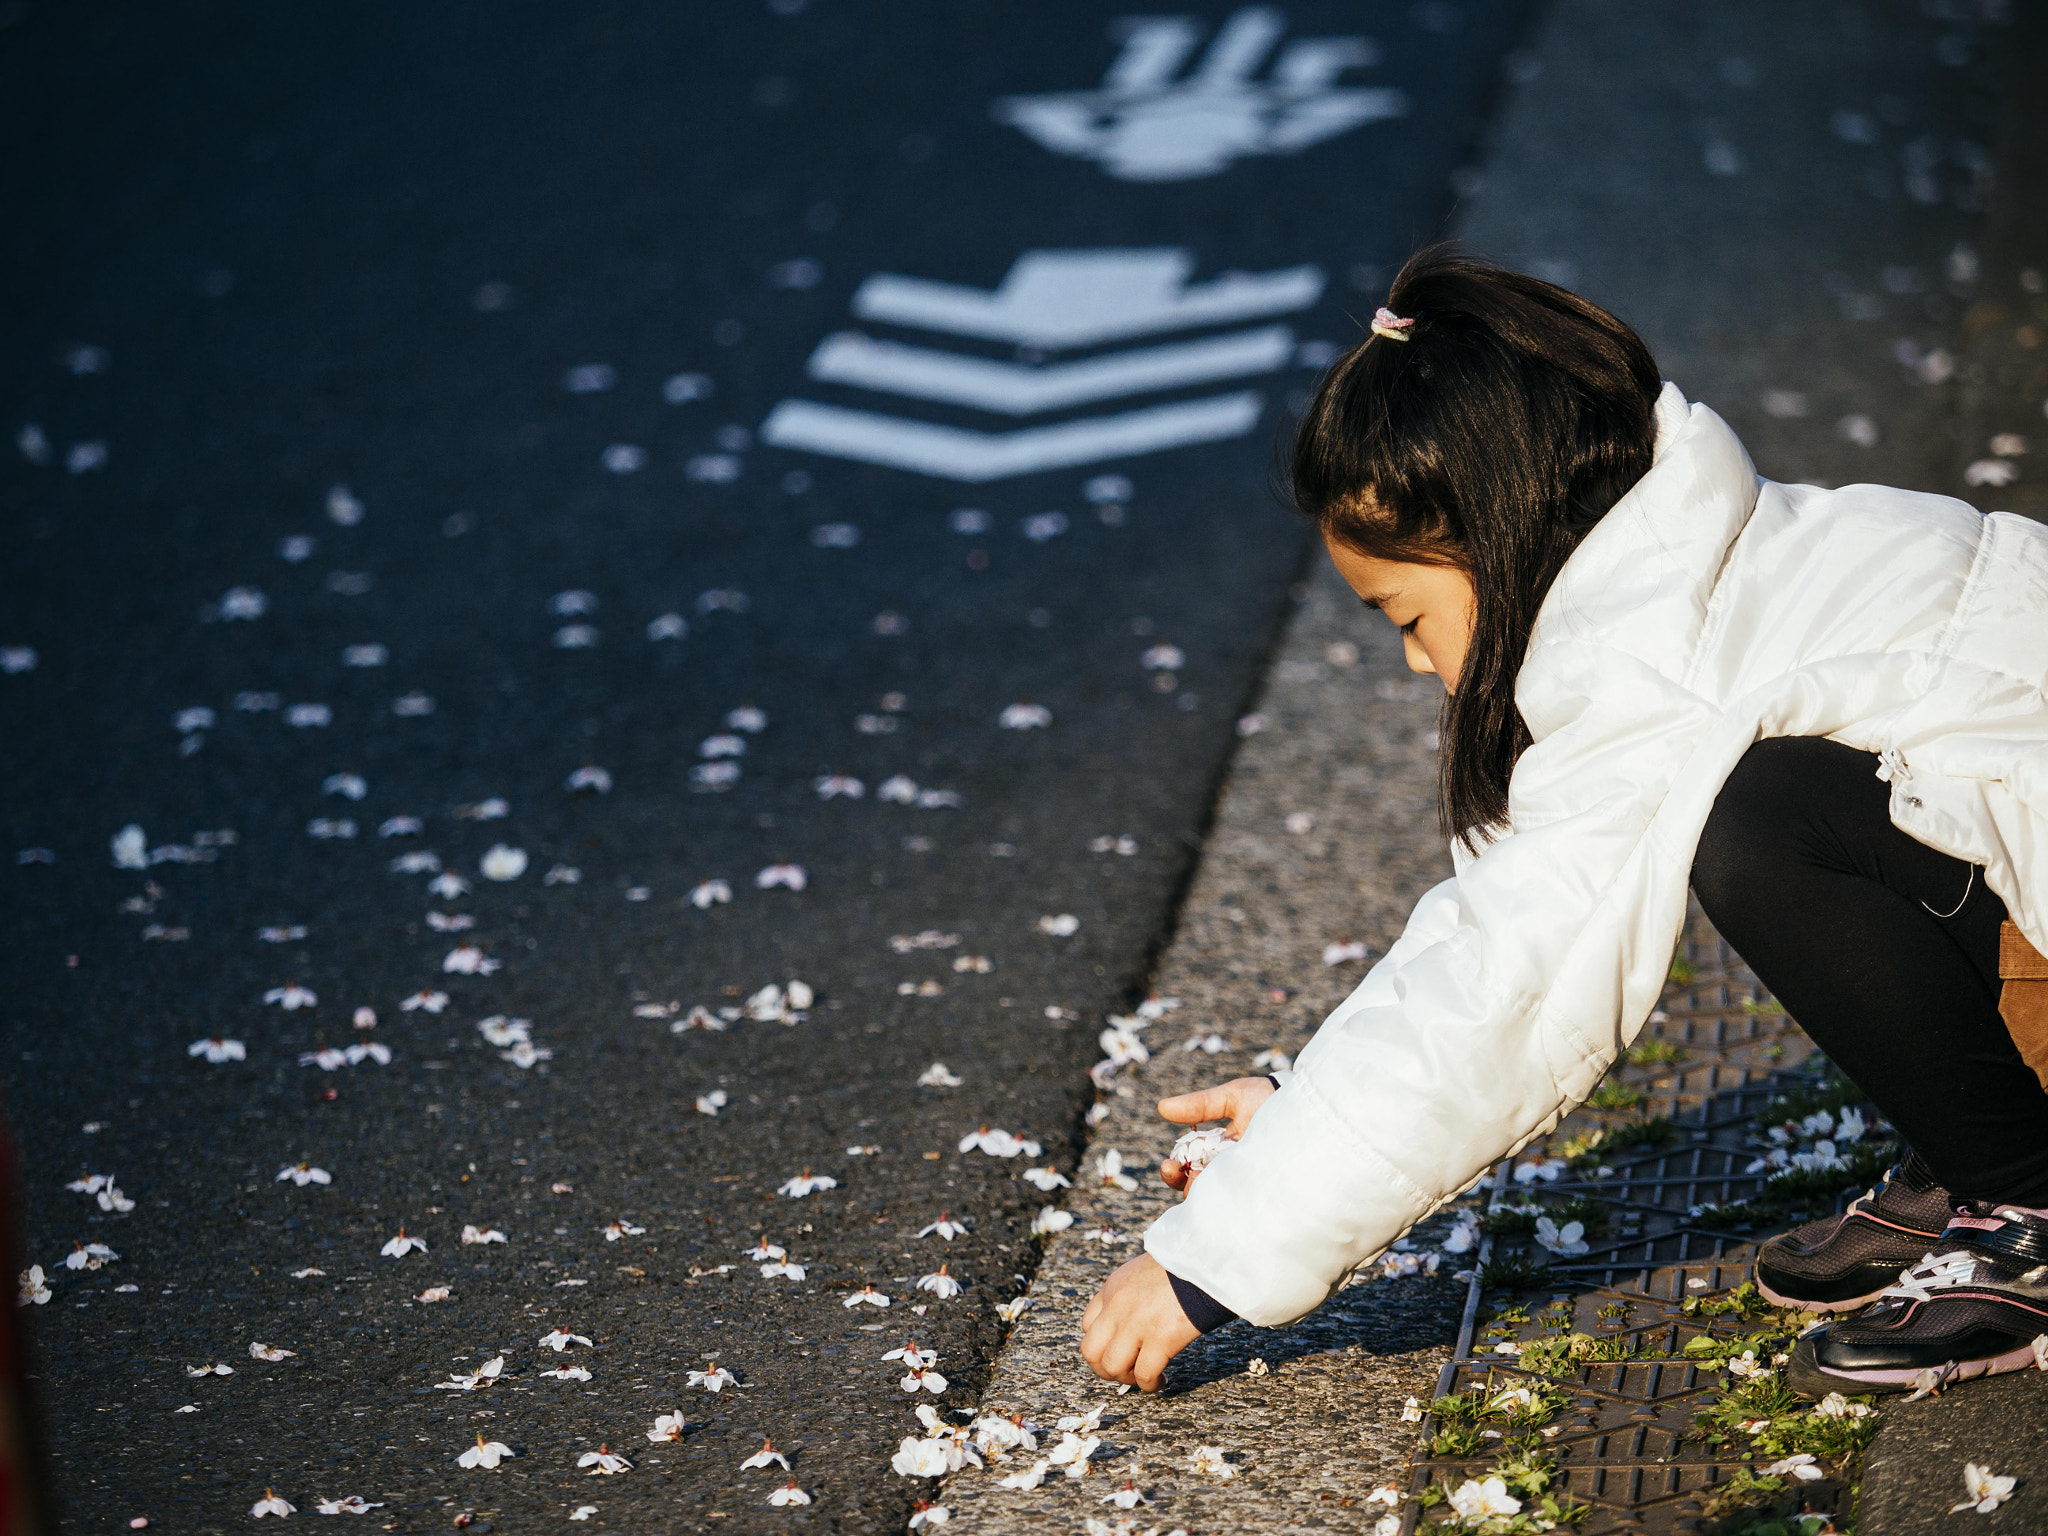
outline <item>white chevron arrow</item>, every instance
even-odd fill
[[[797,399],[780,401],[760,428],[762,442],[973,483],[1237,437],[1253,429],[1264,404],[1260,393],[1246,391],[995,435]]]
[[[1018,258],[995,291],[881,272],[867,278],[856,292],[851,307],[860,318],[935,331],[1048,348],[1075,348],[1166,330],[1234,323],[1307,309],[1321,297],[1326,277],[1319,267],[1306,265],[1259,274],[1229,273],[1200,285],[1186,285],[1194,266],[1194,253],[1182,248],[1029,251]]]
[[[1063,364],[1033,367],[878,340],[850,331],[827,336],[808,361],[808,372],[813,379],[1017,416],[1030,415],[1105,399],[1276,371],[1293,355],[1293,332],[1281,324],[1201,340],[1114,353]]]

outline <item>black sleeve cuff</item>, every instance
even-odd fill
[[[1237,1319],[1238,1315],[1215,1300],[1197,1286],[1169,1272],[1169,1279],[1176,1297],[1189,1322],[1201,1333],[1205,1334]]]

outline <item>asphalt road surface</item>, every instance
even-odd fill
[[[971,1404],[1033,1257],[1031,1165],[1072,1174],[1102,1017],[1138,1002],[1307,541],[1267,489],[1283,417],[1413,243],[1434,231],[1522,16],[1516,4],[1298,5],[1126,22],[1067,0],[1018,5],[148,6],[0,6],[6,464],[0,608],[5,1094],[24,1162],[24,1244],[50,1295],[29,1307],[54,1469],[73,1530],[238,1528],[268,1488],[301,1512],[355,1495],[379,1528],[538,1530],[573,1516],[616,1530],[901,1529],[922,1486],[888,1464],[917,1421],[887,1351],[910,1337],[939,1353],[943,1407]],[[984,1124],[1043,1145],[1009,1157],[960,1148]],[[765,1236],[805,1272],[767,1277],[744,1252]],[[513,1451],[494,1472],[457,1464],[480,1435]],[[1151,1026],[1157,1048],[1217,1023],[1179,1013]],[[715,1394],[686,1380],[714,1359],[739,1382]],[[741,1469],[767,1436],[794,1466]],[[776,1191],[806,1171],[838,1181],[798,1199]],[[440,1387],[503,1356],[495,1385]],[[633,1469],[578,1468],[606,1444]],[[917,1289],[945,1264],[958,1296]],[[813,1502],[769,1507],[791,1479]]]

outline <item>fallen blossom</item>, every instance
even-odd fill
[[[501,1244],[510,1241],[504,1231],[494,1228],[480,1228],[474,1225],[466,1224],[461,1231],[461,1242],[465,1245],[484,1245],[496,1243]]]
[[[384,1244],[380,1250],[382,1257],[401,1258],[415,1250],[423,1253],[428,1251],[428,1244],[418,1236],[409,1236],[402,1225],[399,1234]]]
[[[1542,1216],[1536,1221],[1535,1236],[1537,1243],[1552,1254],[1562,1257],[1583,1255],[1589,1251],[1589,1246],[1584,1240],[1584,1222],[1573,1220],[1559,1228],[1550,1216]]]
[[[249,1346],[249,1352],[252,1358],[274,1363],[294,1356],[296,1352],[258,1342],[252,1342]]]
[[[199,1367],[185,1367],[187,1377],[196,1379],[216,1375],[224,1376],[234,1374],[233,1368],[219,1362]]]
[[[594,1347],[590,1338],[570,1333],[558,1327],[536,1340],[539,1345],[559,1353],[565,1350],[572,1344],[580,1344],[586,1347]]]
[[[1134,1479],[1127,1479],[1123,1486],[1098,1500],[1101,1503],[1112,1503],[1121,1509],[1129,1510],[1140,1504],[1150,1505],[1152,1501],[1144,1497],[1140,1491],[1135,1488]]]
[[[1041,1208],[1031,1224],[1030,1231],[1033,1236],[1046,1236],[1065,1230],[1073,1225],[1075,1218],[1072,1212],[1048,1205]]]
[[[289,983],[283,986],[270,989],[263,994],[262,1000],[265,1005],[276,1004],[286,1011],[295,1011],[301,1008],[316,1006],[318,1001],[317,995],[310,989],[294,983]]]
[[[1868,1405],[1849,1402],[1841,1392],[1830,1391],[1816,1403],[1812,1411],[1821,1416],[1833,1418],[1860,1418],[1869,1416],[1872,1411]]]
[[[528,866],[528,856],[524,850],[499,843],[489,848],[479,861],[478,870],[484,878],[497,882],[508,882],[521,876]]]
[[[432,1304],[447,1300],[452,1296],[452,1289],[447,1286],[433,1286],[425,1289],[414,1297],[415,1301],[422,1304]],[[320,1273],[318,1270],[311,1273]]]
[[[1212,1127],[1183,1133],[1176,1141],[1168,1157],[1168,1161],[1180,1164],[1189,1175],[1197,1174],[1205,1168],[1225,1143],[1226,1133],[1222,1127]]]
[[[466,1450],[457,1459],[459,1466],[466,1468],[479,1468],[495,1470],[502,1459],[516,1455],[512,1448],[502,1442],[488,1441],[479,1432],[474,1446]]]
[[[46,1278],[41,1265],[33,1265],[19,1274],[18,1305],[44,1305],[50,1301],[53,1294],[46,1284]]]
[[[632,1463],[626,1458],[610,1451],[608,1443],[602,1443],[597,1451],[583,1453],[576,1463],[578,1468],[591,1468],[591,1475],[615,1475],[631,1469]]]
[[[1139,1187],[1137,1179],[1123,1172],[1123,1159],[1120,1150],[1113,1148],[1106,1151],[1098,1160],[1098,1170],[1102,1184],[1115,1187],[1126,1192],[1134,1191]]]
[[[778,1245],[770,1244],[764,1235],[753,1249],[745,1250],[743,1256],[758,1263],[766,1261],[786,1259],[786,1250]]]
[[[1000,1487],[1023,1491],[1036,1490],[1043,1482],[1051,1464],[1048,1458],[1039,1458],[1028,1470],[1009,1474],[999,1480]]]
[[[1260,1377],[1270,1375],[1270,1368],[1267,1362],[1262,1358],[1253,1358],[1247,1364],[1245,1373],[1249,1376]]]
[[[401,1001],[400,1006],[401,1011],[409,1012],[422,1010],[437,1015],[447,1007],[450,999],[447,993],[433,990],[422,990]]]
[[[583,1367],[574,1365],[564,1365],[540,1372],[542,1376],[560,1380],[588,1381],[592,1378],[591,1373]]]
[[[904,1437],[891,1460],[891,1468],[901,1476],[934,1478],[945,1475],[951,1469],[949,1447],[941,1440]]]
[[[790,1465],[785,1455],[773,1448],[772,1439],[764,1438],[762,1448],[741,1463],[741,1469],[746,1470],[768,1466],[771,1462],[781,1465],[786,1472],[791,1470]]]
[[[1071,1181],[1051,1166],[1026,1168],[1020,1176],[1039,1190],[1049,1192],[1054,1189],[1071,1187]]]
[[[203,1056],[210,1063],[216,1064],[246,1059],[246,1048],[242,1041],[217,1037],[210,1037],[193,1042],[188,1047],[188,1056]]]
[[[763,1278],[784,1278],[797,1282],[805,1281],[807,1270],[804,1265],[783,1260],[760,1265],[760,1273]]]
[[[950,1242],[955,1235],[964,1235],[969,1229],[965,1222],[951,1219],[949,1213],[943,1211],[937,1220],[921,1229],[917,1235],[921,1238],[935,1234]]]
[[[812,1192],[832,1189],[838,1187],[838,1180],[828,1175],[813,1175],[807,1167],[802,1174],[790,1178],[777,1188],[777,1193],[796,1198],[806,1197]]]
[[[974,1132],[962,1138],[958,1144],[958,1150],[962,1153],[978,1150],[991,1157],[1008,1158],[1023,1155],[1036,1158],[1043,1150],[1039,1143],[1014,1136],[1006,1131],[982,1125]]]
[[[586,1521],[593,1515],[599,1512],[599,1506],[586,1504],[577,1506],[566,1518],[571,1521],[581,1522]]]
[[[686,1385],[691,1387],[700,1386],[715,1394],[727,1386],[739,1386],[737,1379],[731,1372],[713,1361],[708,1361],[705,1369],[701,1371],[695,1370],[688,1372]]]
[[[725,879],[712,879],[699,884],[690,891],[689,899],[693,906],[703,910],[715,904],[731,903],[733,896],[730,884]]]
[[[645,1433],[649,1443],[681,1441],[684,1437],[688,1427],[686,1420],[679,1410],[673,1410],[657,1415],[652,1425]]]
[[[793,1478],[783,1486],[771,1492],[767,1501],[769,1505],[777,1507],[802,1506],[809,1505],[812,1501],[811,1496],[799,1487]]]
[[[616,1219],[601,1230],[608,1242],[616,1242],[628,1236],[645,1235],[646,1228],[622,1219]]]
[[[1402,1422],[1415,1423],[1420,1423],[1424,1415],[1422,1406],[1418,1398],[1411,1395],[1406,1400],[1400,1416]]]
[[[1100,1437],[1093,1434],[1078,1434],[1070,1430],[1063,1430],[1058,1444],[1051,1449],[1047,1458],[1052,1465],[1062,1467],[1068,1477],[1078,1477],[1085,1474],[1087,1462],[1101,1443]]]
[[[864,1285],[861,1290],[849,1294],[843,1298],[842,1305],[850,1309],[861,1304],[865,1304],[885,1309],[891,1305],[890,1297],[876,1291],[872,1285]]]
[[[480,946],[465,943],[450,950],[443,958],[441,967],[444,973],[468,975],[490,975],[500,969],[502,963],[486,956]]]
[[[1015,1323],[1032,1304],[1031,1298],[1027,1296],[1019,1296],[1007,1302],[998,1304],[994,1309],[998,1317],[1006,1323]]]
[[[251,1506],[249,1513],[252,1517],[259,1518],[267,1516],[285,1517],[295,1513],[297,1508],[266,1486],[264,1497]]]
[[[471,1391],[493,1384],[502,1374],[505,1362],[504,1356],[495,1356],[472,1374],[451,1373],[448,1380],[436,1384],[436,1389]]]
[[[1991,1513],[2002,1503],[2009,1499],[2016,1485],[2017,1477],[1994,1475],[1987,1466],[1966,1463],[1963,1474],[1967,1496],[1965,1500],[1951,1507],[1950,1514],[1972,1508],[1979,1514]]]
[[[923,1087],[959,1087],[964,1080],[951,1071],[944,1063],[934,1062],[917,1078],[917,1085]]]
[[[325,1515],[348,1514],[365,1514],[371,1510],[386,1507],[382,1502],[367,1502],[359,1495],[351,1495],[338,1499],[324,1499],[317,1502],[316,1507],[318,1513]]]
[[[120,1255],[103,1243],[82,1244],[74,1242],[73,1252],[64,1258],[64,1266],[69,1269],[98,1271],[105,1263],[118,1261]]]
[[[771,864],[760,869],[754,878],[754,884],[759,889],[766,890],[781,886],[795,892],[801,892],[806,888],[808,881],[807,871],[801,866],[790,864]]]
[[[1825,1475],[1822,1469],[1815,1464],[1815,1457],[1807,1452],[1786,1457],[1760,1469],[1761,1475],[1775,1477],[1790,1477],[1802,1481],[1813,1481],[1821,1479]]]
[[[1069,913],[1040,916],[1036,925],[1039,931],[1053,937],[1070,937],[1078,931],[1081,925],[1080,919]]]
[[[498,1047],[509,1047],[530,1040],[531,1021],[526,1019],[510,1019],[503,1015],[493,1015],[479,1021],[476,1027],[489,1044]]]
[[[1517,1515],[1522,1508],[1521,1501],[1509,1493],[1504,1480],[1499,1475],[1482,1479],[1468,1479],[1450,1492],[1449,1501],[1453,1509],[1462,1519],[1475,1522],[1498,1516],[1505,1517]]]
[[[1020,731],[1050,727],[1053,718],[1050,710],[1041,704],[1015,703],[1005,707],[998,718],[999,728]]]

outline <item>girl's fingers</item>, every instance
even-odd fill
[[[1167,1159],[1160,1166],[1160,1175],[1162,1180],[1168,1187],[1178,1191],[1184,1189],[1188,1182],[1185,1165],[1173,1159]]]
[[[1149,1343],[1140,1353],[1134,1365],[1133,1377],[1135,1385],[1147,1393],[1157,1392],[1162,1382],[1164,1372],[1171,1357],[1171,1353],[1155,1343]]]
[[[1160,1100],[1156,1109],[1163,1118],[1177,1124],[1196,1124],[1208,1120],[1227,1118],[1231,1113],[1231,1102],[1227,1088],[1209,1088]]]
[[[1127,1333],[1121,1333],[1108,1342],[1098,1355],[1089,1362],[1099,1377],[1110,1381],[1130,1382],[1134,1380],[1133,1369],[1138,1353],[1138,1342]]]

